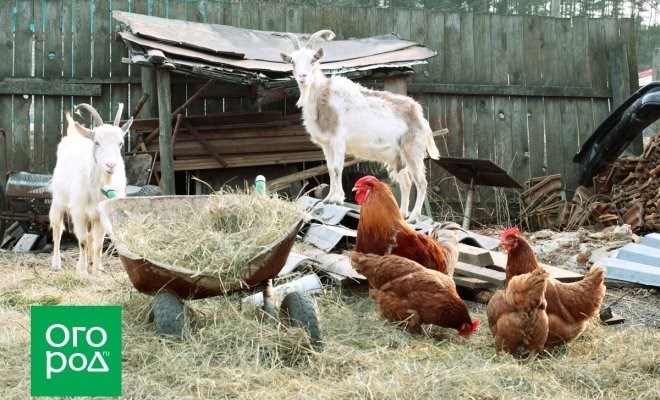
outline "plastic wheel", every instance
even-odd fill
[[[307,293],[299,292],[291,292],[284,297],[280,309],[280,318],[282,322],[290,326],[303,328],[309,336],[311,344],[316,351],[321,351],[323,347],[323,340],[316,310],[312,299]]]
[[[157,334],[182,337],[185,324],[185,316],[182,301],[175,295],[169,292],[159,292],[154,297],[152,309],[149,315],[149,320],[154,322]]]

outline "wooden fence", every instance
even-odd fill
[[[0,127],[6,134],[0,138],[0,176],[4,180],[6,171],[25,170],[50,173],[54,165],[56,146],[62,134],[63,110],[80,101],[95,104],[105,119],[111,119],[118,101],[127,103],[127,114],[141,96],[140,69],[121,62],[127,54],[126,46],[115,38],[116,23],[110,14],[114,10],[262,30],[308,32],[330,27],[342,39],[395,32],[404,38],[420,42],[439,53],[426,65],[415,67],[416,73],[409,81],[408,93],[422,102],[433,129],[448,128],[450,134],[437,140],[443,156],[489,159],[505,169],[520,183],[532,177],[561,173],[567,183],[575,180],[577,169],[571,158],[612,109],[637,89],[637,69],[634,25],[631,19],[558,18],[477,13],[453,13],[395,8],[324,7],[290,6],[279,2],[155,0],[9,0],[0,9],[0,106]],[[234,98],[189,108],[188,114],[244,108],[246,103]],[[196,85],[180,79],[173,82],[172,105],[177,106],[195,91]],[[430,172],[432,180],[447,177],[440,168],[434,166]],[[633,151],[641,152],[641,138],[633,144]]]

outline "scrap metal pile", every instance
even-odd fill
[[[520,217],[535,229],[549,228],[571,230],[581,226],[594,225],[605,227],[614,225],[629,224],[633,232],[640,233],[660,230],[660,132],[654,135],[646,146],[641,156],[635,157],[618,158],[613,162],[605,166],[602,171],[594,176],[592,189],[579,185],[570,201],[562,197],[562,184],[560,175],[555,175],[532,179],[525,184],[525,191],[520,195],[521,212]]]

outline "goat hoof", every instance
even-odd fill
[[[51,270],[56,271],[58,271],[62,269],[61,264],[61,260],[57,260],[53,259],[51,262]]]

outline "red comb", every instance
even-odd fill
[[[359,179],[355,182],[355,185],[361,184],[368,181],[377,181],[379,180],[375,177],[371,175],[366,175]]]
[[[518,228],[516,227],[509,227],[502,232],[500,236],[500,240],[504,240],[508,238],[509,236],[518,235],[520,232]]]
[[[472,322],[472,326],[471,333],[476,331],[479,328],[480,324],[480,320],[478,319],[474,319]]]

